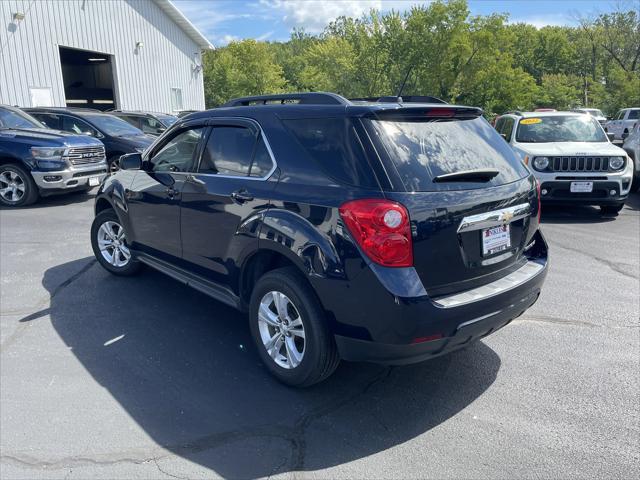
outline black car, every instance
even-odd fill
[[[175,116],[158,112],[134,111],[112,110],[109,113],[123,119],[146,134],[153,136],[158,136],[161,134],[179,119]]]
[[[50,128],[77,134],[89,135],[102,141],[105,147],[109,170],[114,171],[118,169],[118,161],[121,156],[128,153],[142,152],[156,139],[145,134],[125,121],[113,115],[94,110],[86,109],[38,107],[39,108],[25,108],[24,110]]]
[[[481,109],[441,104],[351,102],[335,94],[313,93],[241,98],[177,122],[147,152],[122,157],[122,170],[108,178],[97,193],[91,236],[94,253],[104,268],[117,275],[132,275],[145,263],[216,299],[248,313],[251,332],[265,366],[280,380],[291,385],[310,385],[331,375],[340,359],[397,364],[417,362],[464,347],[508,324],[537,301],[547,270],[547,246],[539,228],[540,200],[537,182],[507,144],[481,116]]]

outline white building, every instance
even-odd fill
[[[0,0],[0,104],[23,106],[60,106],[169,112],[204,109],[204,92],[201,59],[202,51],[213,47],[206,39],[169,0]]]

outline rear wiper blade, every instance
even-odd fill
[[[497,176],[500,172],[494,169],[474,169],[439,175],[433,178],[433,182],[437,183],[450,182],[486,182]]]

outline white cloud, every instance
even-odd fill
[[[260,5],[279,12],[282,16],[282,20],[288,27],[303,27],[307,32],[316,33],[322,31],[327,24],[340,16],[359,17],[373,9],[381,10],[382,6],[382,0],[308,0],[304,1],[286,0],[260,0]]]
[[[551,14],[547,15],[539,15],[520,17],[514,17],[509,19],[509,24],[526,23],[534,26],[537,28],[541,28],[547,26],[567,26],[576,24],[576,20],[570,16],[565,14]]]

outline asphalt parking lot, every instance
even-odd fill
[[[92,196],[79,194],[45,200],[31,208],[0,211],[1,324],[0,369],[0,475],[3,479],[66,478],[203,478],[220,477],[391,478],[637,478],[640,467],[640,279],[640,196],[634,194],[618,218],[603,218],[595,207],[546,208],[542,226],[550,246],[552,265],[539,303],[511,325],[466,350],[419,365],[390,368],[366,364],[343,364],[327,382],[302,391],[281,386],[269,376],[253,349],[245,319],[235,311],[148,268],[137,278],[112,277],[93,261],[88,236],[93,204]]]

